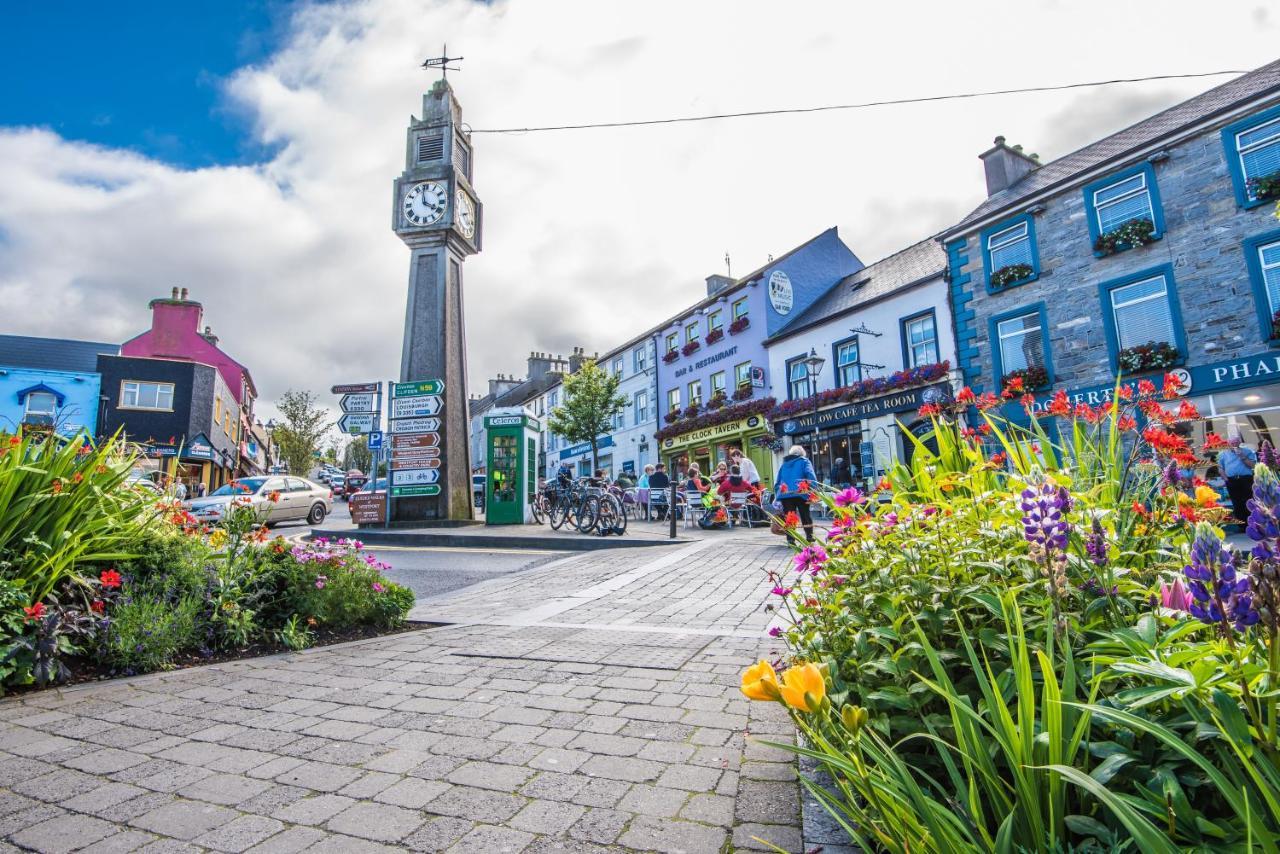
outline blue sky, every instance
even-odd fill
[[[223,0],[179,4],[168,0],[128,0],[104,3],[87,0],[45,0],[6,4],[0,29],[0,77],[7,91],[0,101],[0,125],[46,126],[63,137],[133,150],[159,160],[186,167],[261,160],[266,154],[246,133],[246,124],[223,97],[221,83],[234,69],[262,61],[279,46],[292,3],[287,0]]]

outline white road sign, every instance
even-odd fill
[[[442,408],[442,399],[438,394],[417,397],[395,398],[391,401],[390,417],[394,419],[423,417],[424,416],[436,416]]]
[[[349,413],[342,416],[338,422],[339,429],[344,433],[356,435],[370,433],[376,429],[374,413]]]
[[[392,471],[392,485],[421,485],[437,483],[440,475],[440,470],[434,469],[405,469]]]
[[[393,420],[389,423],[392,434],[424,433],[438,431],[440,423],[438,418],[413,418]]]
[[[340,408],[345,413],[364,413],[376,411],[376,395],[371,393],[344,394],[340,401]]]

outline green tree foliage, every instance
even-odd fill
[[[356,469],[369,474],[372,463],[372,452],[368,449],[367,436],[357,436],[348,443],[343,453],[343,465],[347,470]]]
[[[284,393],[277,406],[284,420],[276,426],[274,436],[280,450],[280,457],[292,473],[304,476],[310,471],[314,460],[331,426],[326,412],[317,405],[318,398],[310,391],[297,391],[289,390]]]
[[[608,373],[591,360],[587,360],[578,371],[564,378],[565,403],[551,411],[547,423],[551,431],[574,443],[591,442],[593,470],[598,466],[598,438],[611,430],[613,418],[622,411],[625,405],[625,396],[618,394],[619,378]]]

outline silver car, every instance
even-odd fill
[[[206,523],[220,521],[235,498],[249,498],[264,523],[271,526],[284,521],[304,520],[313,526],[321,524],[330,511],[331,493],[329,489],[304,479],[291,476],[257,476],[237,479],[222,486],[207,496],[186,501],[185,505],[195,518]]]

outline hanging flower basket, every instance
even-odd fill
[[[679,421],[656,431],[655,438],[660,441],[669,438],[678,436],[694,430],[699,430],[740,420],[751,415],[767,413],[778,404],[772,396],[726,406],[718,410],[689,418],[682,417]]]
[[[1020,393],[1032,391],[1048,386],[1050,382],[1047,372],[1043,367],[1035,366],[1027,368],[1018,369],[1005,373],[1002,378],[1002,391],[1009,391],[1012,386],[1016,392]]]
[[[1181,357],[1180,351],[1173,345],[1166,342],[1152,342],[1123,349],[1117,355],[1117,365],[1122,373],[1130,374],[1172,367],[1178,363]]]
[[[1004,288],[1028,280],[1034,273],[1033,266],[1026,264],[1015,264],[1005,266],[995,271],[991,277],[991,287],[996,288]]]
[[[680,353],[676,350],[671,350],[664,354],[662,361],[667,364],[672,363],[680,358]]]
[[[669,411],[664,417],[664,423],[671,424],[677,421],[682,417],[680,411]]]
[[[1280,170],[1264,176],[1249,179],[1246,183],[1247,192],[1250,198],[1259,201],[1269,200],[1280,196]]]
[[[691,404],[685,408],[681,414],[683,419],[688,419],[697,417],[701,410],[697,404]]]
[[[733,321],[728,328],[729,334],[732,335],[736,335],[745,330],[750,326],[749,316],[743,316]]]
[[[1152,220],[1143,218],[1131,221],[1113,230],[1102,235],[1096,240],[1093,248],[1096,255],[1104,257],[1133,248],[1149,244],[1154,241],[1155,226]]]
[[[691,355],[695,352],[700,349],[701,345],[699,341],[695,340],[687,342],[682,348],[680,352],[686,357]]]
[[[705,340],[708,345],[716,343],[724,338],[724,333],[723,329],[717,328],[708,332]]]
[[[815,404],[820,406],[857,401],[864,398],[877,396],[938,381],[946,378],[950,369],[948,360],[897,372],[889,376],[869,378],[840,388],[822,391],[817,395],[798,400],[788,400],[778,405],[769,415],[770,420],[777,420],[813,411]]]
[[[724,391],[718,391],[706,402],[706,410],[709,412],[723,408],[728,403],[728,399]]]
[[[747,384],[743,384],[736,389],[733,395],[733,401],[742,401],[750,399],[753,394],[753,389],[751,385]]]

